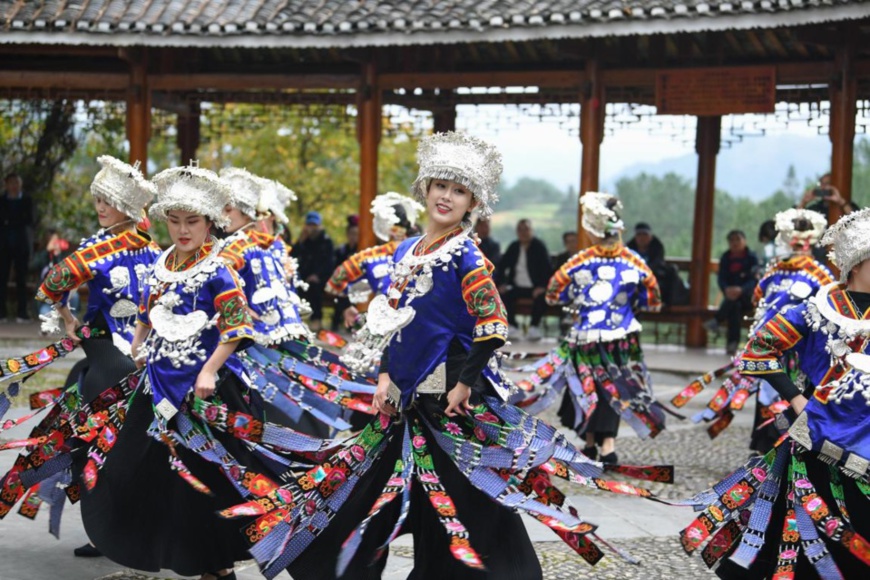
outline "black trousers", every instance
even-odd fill
[[[7,292],[10,275],[10,268],[14,266],[17,298],[17,317],[22,318],[28,318],[28,301],[27,278],[30,254],[26,247],[20,246],[4,246],[0,247],[0,318],[5,318],[7,314]]]
[[[532,298],[533,288],[525,288],[513,287],[501,296],[507,312],[507,316],[509,324],[514,326],[518,326],[516,320],[516,300],[522,298]],[[546,310],[545,294],[541,293],[540,295],[533,299],[531,318],[531,326],[535,327],[540,325],[540,323]]]
[[[718,322],[727,322],[727,328],[726,338],[728,343],[740,342],[741,324],[744,314],[752,308],[751,295],[744,292],[737,300],[731,300],[725,297],[720,305],[715,317]]]

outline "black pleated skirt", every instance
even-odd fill
[[[414,547],[414,567],[407,578],[414,580],[534,580],[542,579],[542,570],[521,518],[517,513],[500,505],[473,486],[445,452],[440,449],[424,424],[424,430],[437,474],[456,507],[457,517],[467,529],[472,547],[481,555],[486,571],[469,568],[454,558],[450,551],[449,539],[423,489],[416,481],[412,482],[409,515],[402,528],[402,534],[412,534]],[[324,531],[287,570],[294,580],[336,580],[336,563],[342,543],[367,514],[370,508],[380,494],[401,455],[402,439],[402,425],[395,425],[384,453],[360,481],[349,499]],[[373,519],[364,536],[362,544],[340,580],[364,580],[379,579],[386,564],[387,555],[372,563],[372,556],[389,535],[402,507],[398,498]],[[446,399],[426,395],[418,397],[416,405],[406,415],[417,413],[431,417],[435,408],[444,408]]]
[[[240,503],[243,499],[218,466],[181,447],[176,448],[179,457],[191,473],[210,488],[213,495],[209,496],[194,489],[171,468],[169,447],[146,434],[154,416],[151,396],[138,390],[134,396],[123,426],[92,491],[83,493],[82,516],[89,538],[104,555],[118,564],[145,571],[172,570],[180,575],[191,576],[233,567],[234,562],[249,558],[246,541],[241,530],[249,522],[244,520],[228,520],[218,517],[217,511]],[[242,395],[244,385],[231,373],[223,371],[217,392],[230,409],[250,412],[251,406]],[[215,436],[239,462],[253,469],[263,469],[247,447],[234,437],[215,431]]]

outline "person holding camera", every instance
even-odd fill
[[[832,204],[838,206],[844,215],[851,213],[855,207],[851,202],[847,202],[836,187],[831,184],[831,173],[826,173],[820,178],[815,187],[806,190],[801,200],[797,205],[799,209],[803,208],[818,212],[827,215],[829,209]]]

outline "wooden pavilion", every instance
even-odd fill
[[[360,152],[360,202],[361,244],[372,244],[369,205],[376,192],[383,105],[394,104],[432,111],[436,131],[454,128],[458,104],[580,103],[579,134],[582,142],[580,192],[599,188],[599,148],[605,133],[605,103],[655,104],[658,113],[696,115],[698,166],[690,279],[692,311],[706,310],[709,291],[715,173],[723,114],[774,112],[775,103],[830,103],[829,131],[832,147],[832,181],[848,200],[852,181],[852,150],[859,102],[870,98],[870,2],[859,0],[391,0],[0,0],[0,98],[49,98],[60,96],[125,101],[131,160],[147,161],[153,107],[176,113],[181,159],[195,158],[199,140],[199,103],[245,101],[267,92],[278,103],[327,102],[355,104]],[[699,316],[688,323],[687,344],[702,345],[706,339]],[[463,92],[466,87],[537,87],[536,91]]]

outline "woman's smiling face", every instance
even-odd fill
[[[426,204],[430,226],[434,226],[439,230],[449,230],[458,225],[469,211],[476,207],[477,202],[468,188],[456,182],[440,179],[433,179],[429,184],[426,197]]]

